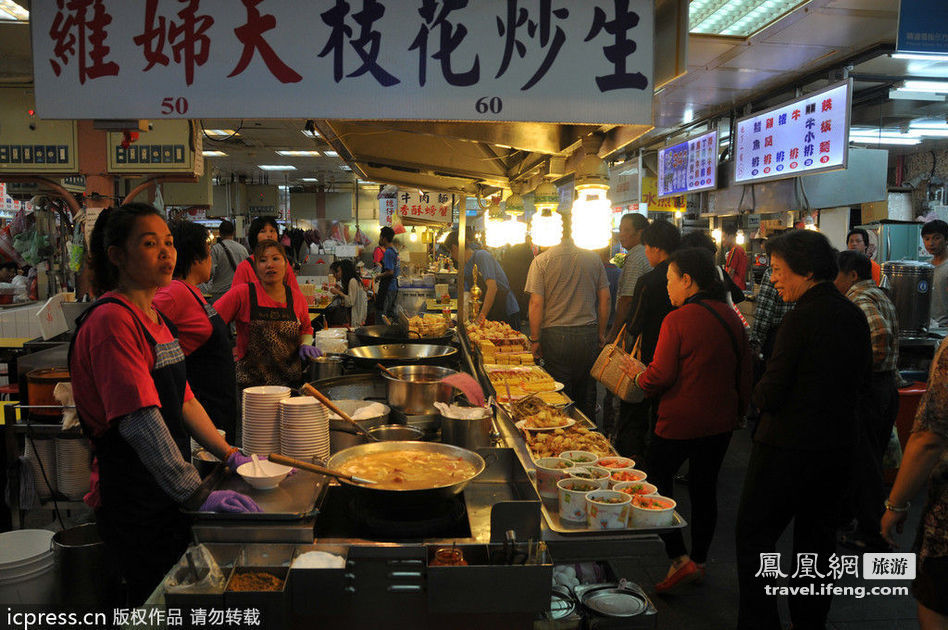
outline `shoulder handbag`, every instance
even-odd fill
[[[623,325],[613,343],[605,345],[591,370],[591,376],[606,387],[611,392],[625,402],[634,403],[641,402],[645,396],[643,390],[639,388],[624,369],[626,358],[631,355],[625,352],[623,338],[626,326]],[[634,345],[631,356],[636,358],[639,353],[641,341],[641,335],[639,335]]]

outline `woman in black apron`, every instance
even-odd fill
[[[260,241],[253,252],[259,284],[252,282],[234,287],[214,305],[225,322],[236,322],[237,334],[237,383],[240,388],[264,385],[286,385],[297,388],[303,381],[302,360],[311,360],[321,355],[320,351],[312,345],[313,331],[306,304],[300,302],[298,295],[284,284],[286,261],[283,249],[276,241]]]
[[[162,216],[148,204],[130,204],[121,208],[104,210],[98,218],[90,242],[90,261],[97,293],[103,294],[79,319],[68,356],[78,415],[84,431],[91,439],[98,462],[100,507],[95,511],[99,532],[127,583],[129,605],[140,605],[184,552],[190,537],[190,521],[181,511],[182,507],[207,511],[260,511],[250,498],[232,491],[208,491],[189,460],[189,435],[234,468],[248,459],[224,441],[187,385],[183,355],[172,325],[151,306],[155,290],[170,282],[176,255],[173,239]]]
[[[236,420],[238,413],[236,390],[236,373],[229,328],[213,307],[206,302],[197,286],[209,280],[212,261],[208,244],[209,233],[204,226],[188,221],[181,221],[171,227],[177,251],[177,260],[172,283],[160,289],[155,296],[154,304],[177,328],[181,345],[185,355],[188,382],[197,399],[201,402],[216,427],[225,431],[227,440],[236,440]]]

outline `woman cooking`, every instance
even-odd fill
[[[629,360],[629,373],[647,396],[660,396],[657,422],[647,450],[647,469],[649,476],[662,495],[671,497],[674,487],[673,476],[685,461],[689,460],[692,544],[689,556],[680,530],[662,536],[672,564],[665,579],[655,587],[661,593],[702,577],[716,523],[717,513],[717,478],[732,435],[750,400],[751,366],[750,347],[741,321],[725,300],[725,287],[718,279],[711,253],[703,248],[685,248],[672,253],[666,274],[668,296],[675,309],[662,322],[653,359],[646,368],[634,358]]]
[[[91,439],[98,462],[100,505],[95,514],[100,534],[127,582],[129,604],[140,605],[184,552],[190,538],[190,521],[180,508],[207,511],[240,512],[261,510],[249,497],[232,491],[208,491],[190,462],[189,434],[233,468],[249,460],[217,433],[208,415],[187,386],[185,362],[172,325],[152,305],[154,293],[171,281],[177,253],[167,223],[154,207],[146,204],[131,204],[101,212],[91,235],[89,264],[99,298],[78,320],[69,355],[77,412],[84,431]]]
[[[237,285],[215,303],[215,308],[226,323],[236,321],[237,339],[237,383],[242,388],[260,385],[282,385],[299,386],[303,377],[301,359],[310,360],[321,356],[320,351],[312,345],[313,333],[306,302],[284,283],[287,264],[283,247],[276,240],[263,240],[256,243],[253,257],[259,282]]]
[[[209,233],[205,226],[189,221],[179,221],[171,227],[177,254],[173,281],[155,294],[154,304],[175,325],[187,368],[188,383],[216,426],[226,431],[226,439],[236,440],[235,424],[238,413],[236,393],[236,374],[228,326],[211,305],[206,302],[198,286],[209,279],[211,271],[211,258],[208,239]]]
[[[259,241],[270,240],[280,242],[279,227],[273,217],[257,217],[251,223],[248,229],[248,240],[251,252],[254,252]],[[237,265],[233,278],[232,287],[248,283],[259,283],[260,281],[256,272],[254,256],[252,255]],[[289,260],[284,257],[286,264],[284,282],[293,290],[299,299],[303,299],[297,280]]]

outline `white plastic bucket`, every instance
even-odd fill
[[[48,605],[53,603],[55,590],[54,559],[51,543],[54,532],[47,530],[30,529],[17,530],[0,534],[0,604],[17,604]]]

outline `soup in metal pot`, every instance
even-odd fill
[[[376,481],[371,487],[381,489],[393,489],[402,490],[425,489],[450,485],[472,478],[476,472],[475,466],[462,458],[433,452],[409,450],[403,451],[386,451],[364,455],[352,458],[338,468],[341,473]]]

